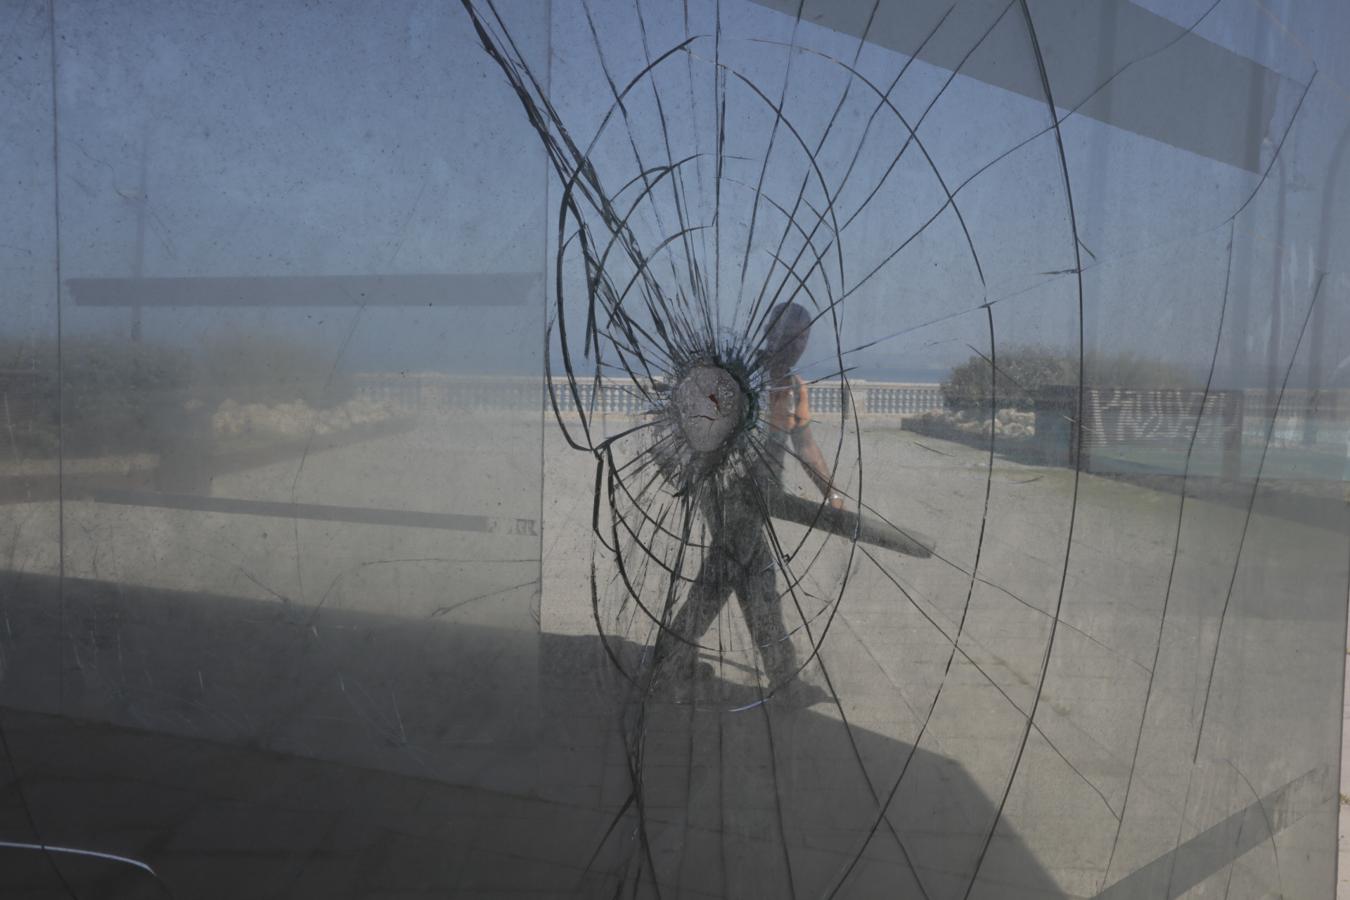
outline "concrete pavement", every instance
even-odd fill
[[[427,782],[522,799],[517,832],[469,839],[461,871],[500,874],[499,851],[534,860],[497,887],[545,889],[550,865],[574,866],[584,846],[603,847],[598,877],[621,878],[641,855],[686,895],[754,895],[720,859],[741,860],[740,873],[790,872],[797,890],[831,883],[860,851],[868,864],[846,876],[844,895],[869,896],[869,885],[921,884],[927,896],[960,896],[982,852],[980,895],[1127,896],[1325,896],[1330,884],[1344,634],[1346,521],[1289,518],[1289,505],[1259,490],[1250,520],[1243,509],[1088,475],[1075,488],[1071,471],[1013,464],[966,447],[871,427],[863,433],[862,497],[881,514],[934,535],[942,558],[920,561],[880,551],[850,557],[842,541],[781,527],[812,562],[793,626],[800,656],[822,649],[806,676],[838,699],[795,712],[777,705],[732,712],[757,697],[756,656],[733,603],[718,622],[715,678],[695,709],[658,705],[635,732],[633,703],[598,642],[590,589],[593,462],[529,418],[425,419],[413,430],[208,478],[193,496],[259,503],[255,511],[126,495],[67,498],[64,600],[42,601],[55,573],[55,502],[11,503],[3,694],[24,784],[155,782],[156,759],[195,758],[179,741],[200,741],[231,755],[247,791],[257,768],[248,753],[280,754],[321,788],[284,806],[302,814],[323,794],[349,797],[358,771],[396,779],[354,801],[358,810]],[[171,847],[178,820],[112,800],[85,826],[82,793],[34,795],[44,839],[118,848],[162,863],[188,884],[230,883],[228,835],[273,815],[269,800],[220,825],[189,858]],[[420,826],[356,838],[374,875],[349,883],[353,896],[372,896],[411,841],[444,840]],[[600,623],[635,666],[649,635],[618,599],[601,553]],[[85,749],[127,732],[139,746],[120,772],[83,771]],[[631,776],[623,749],[645,734],[643,774],[654,802],[641,816],[624,807]],[[456,520],[343,523],[331,510],[356,507],[464,517]],[[407,891],[450,884],[428,856],[412,856]],[[315,854],[334,822],[297,829],[293,858]],[[581,842],[560,857],[544,854],[557,828]],[[499,816],[497,801],[465,801],[487,818]],[[285,896],[329,896],[318,880]],[[285,885],[292,863],[276,859],[273,884]],[[625,841],[601,842],[614,820]]]

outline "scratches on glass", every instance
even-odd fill
[[[882,3],[858,4],[850,27],[827,33],[818,10],[799,0],[770,15],[723,3],[682,3],[677,14],[648,3],[575,3],[555,12],[555,30],[584,61],[531,68],[495,3],[463,0],[484,52],[498,65],[547,153],[557,182],[548,374],[548,403],[569,446],[593,457],[591,621],[623,688],[621,720],[628,789],[585,871],[599,876],[604,848],[633,828],[634,849],[608,872],[622,894],[679,892],[699,804],[720,805],[720,829],[740,814],[725,787],[697,786],[705,727],[715,727],[719,781],[729,777],[725,743],[750,714],[761,719],[767,840],[777,846],[785,896],[845,896],[865,882],[868,854],[893,854],[914,897],[978,895],[1016,795],[1054,760],[1091,798],[1105,835],[1094,890],[1109,885],[1135,804],[1180,565],[1202,429],[1218,384],[1238,220],[1262,192],[1313,83],[1294,83],[1261,162],[1220,215],[1197,220],[1190,242],[1225,234],[1226,265],[1197,338],[1208,348],[1176,473],[1179,485],[1162,588],[1141,645],[1121,646],[1081,605],[1082,504],[1104,488],[1086,452],[1113,439],[1086,426],[1085,404],[1108,363],[1087,332],[1098,281],[1178,237],[1118,250],[1103,235],[1099,194],[1079,201],[1083,115],[1195,41],[1224,4],[1208,3],[1072,91],[1072,106],[1057,105],[1054,84],[1062,25],[1022,0],[974,13],[953,4],[906,25],[912,54],[882,53],[895,14]],[[914,506],[886,462],[896,455],[858,387],[886,353],[962,345],[987,367],[986,392],[965,420],[978,430],[978,480],[949,508]],[[970,698],[986,688],[1018,720],[985,744],[984,798],[970,844],[944,853],[945,877],[923,856],[904,798],[924,795],[919,763],[956,721],[976,714]],[[794,782],[780,764],[814,751],[790,744],[805,715],[836,722],[867,802],[847,827],[847,849],[817,871],[803,863]],[[999,437],[1009,394],[1039,399],[1043,388],[1000,366],[1000,347],[1054,333],[1069,376],[1055,414],[1066,436],[1066,474],[1020,471]],[[948,138],[973,87],[966,63],[996,59],[1036,85],[1020,117],[967,153]],[[1064,708],[1064,665],[1100,655],[1129,673],[1130,691],[1111,698],[1131,735],[1114,749]],[[939,651],[911,671],[924,688],[900,682],[852,619],[880,597]],[[1018,493],[1053,505],[1036,580],[1008,566]],[[871,756],[855,719],[889,691],[910,717],[884,761]],[[683,742],[682,839],[650,805],[670,771],[650,761],[656,743]],[[905,293],[906,280],[926,267],[944,267],[961,286],[942,308]],[[929,440],[905,439],[937,477],[951,478],[970,458]],[[1228,604],[1218,614],[1189,764],[1196,767]],[[991,193],[1018,194],[1044,234],[1025,235],[989,207]],[[998,629],[1024,617],[1035,649],[1010,664]],[[911,526],[950,535],[952,523],[924,514],[963,516],[962,539],[951,547]],[[809,411],[803,397],[813,388],[837,392],[827,412]],[[729,838],[721,831],[716,861],[726,892]],[[630,397],[629,416],[611,416],[602,396]],[[858,664],[850,647],[872,668],[870,687],[856,687]],[[1012,276],[1010,246],[1034,260]],[[931,49],[952,60],[945,68],[925,64]],[[1251,521],[1262,463],[1245,502]],[[1085,739],[1109,764],[1083,756]]]

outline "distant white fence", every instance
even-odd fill
[[[394,404],[402,410],[411,412],[444,411],[463,409],[527,409],[550,404],[545,383],[541,378],[502,376],[459,376],[434,373],[402,374],[362,374],[355,377],[358,395]],[[839,381],[811,383],[808,387],[810,408],[817,413],[837,413],[851,406],[860,415],[903,417],[941,408],[942,402],[938,384],[850,381],[846,392]],[[629,379],[605,378],[598,385],[590,380],[578,380],[575,397],[566,381],[560,378],[552,382],[558,406],[561,412],[576,412],[578,405],[597,414],[634,415],[650,410],[651,404],[640,388]]]
[[[1264,443],[1277,397],[1259,389],[1240,391],[1154,390],[1088,387],[1083,398],[1083,420],[1079,438],[1086,452],[1117,445],[1188,446],[1202,401],[1205,409],[1195,446],[1234,449],[1240,444]],[[540,377],[378,373],[354,376],[359,395],[395,404],[400,410],[415,413],[472,410],[535,410],[550,405],[545,382]],[[846,390],[838,380],[809,384],[811,410],[823,417],[845,410],[874,421],[891,419],[895,421],[944,408],[938,384],[849,380]],[[1309,391],[1290,387],[1279,400],[1279,412],[1271,436],[1276,443],[1299,443],[1334,450],[1345,446],[1350,415],[1350,390]],[[573,414],[579,406],[600,415],[633,416],[650,410],[651,402],[630,379],[578,380],[575,396],[564,378],[553,381],[558,409]],[[1063,431],[1065,446],[1077,410],[1076,387],[1049,388],[1037,403],[1037,431]]]
[[[488,410],[515,410],[538,409],[544,389],[542,378],[523,376],[461,376],[436,373],[379,373],[355,375],[354,380],[358,396],[394,404],[400,411],[414,413],[454,412],[467,409]]]

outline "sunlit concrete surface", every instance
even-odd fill
[[[1086,475],[1079,481],[1073,545],[1050,670],[1004,820],[1066,894],[1089,897],[1120,880],[1116,896],[1167,896],[1165,882],[1191,862],[1196,893],[1261,879],[1275,852],[1326,857],[1335,773],[1314,763],[1330,756],[1339,721],[1329,645],[1343,606],[1345,511],[1331,503],[1295,503],[1308,522],[1288,519],[1288,506],[1258,496],[1244,548],[1273,573],[1263,585],[1249,583],[1234,559],[1246,509],[1221,502],[1187,499],[1175,571],[1170,568],[1180,512],[1180,494]],[[1009,463],[967,447],[864,426],[864,493],[886,516],[932,533],[945,557],[969,568],[978,539],[985,483],[992,476],[989,519],[961,643],[950,673],[942,674],[970,582],[950,565],[875,552],[856,564],[822,654],[848,722],[906,742],[921,728],[935,689],[943,693],[923,745],[960,760],[987,796],[1000,797],[1027,710],[1036,700],[1039,667],[1059,594],[1073,485],[1073,471]],[[569,607],[566,601],[587,578],[590,466],[554,441],[545,509],[544,629],[580,634],[595,627],[588,598]],[[1291,783],[1302,807],[1282,820],[1277,835],[1237,854],[1201,853],[1174,866],[1167,854],[1228,820],[1236,844],[1247,826],[1225,817]],[[1190,767],[1224,596],[1231,581],[1235,588],[1225,623],[1225,647],[1216,665],[1199,765]],[[1149,715],[1138,757],[1132,756],[1170,572],[1172,584]],[[1279,887],[1286,896],[1317,896],[1330,875],[1313,867]],[[728,644],[746,645],[738,614],[731,605],[721,621]],[[1320,733],[1320,750],[1289,747],[1283,734]],[[1117,840],[1115,823],[1129,790],[1128,813]],[[1105,880],[1101,869],[1114,843],[1117,851]],[[1127,877],[1142,868],[1159,883]],[[814,708],[829,717],[841,714],[826,703]],[[1242,759],[1260,760],[1259,769],[1247,771]]]

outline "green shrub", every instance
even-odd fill
[[[0,343],[0,393],[4,394],[0,411],[14,450],[22,455],[47,455],[56,451],[59,426],[58,401],[64,401],[65,451],[77,454],[120,452],[151,448],[167,417],[185,401],[191,363],[185,352],[161,345],[92,337],[73,337],[63,340],[59,353],[65,392],[57,391],[58,352],[55,340]]]
[[[62,421],[58,414],[58,397],[64,401],[64,452],[71,455],[96,455],[158,450],[209,428],[208,415],[227,397],[241,403],[273,404],[301,400],[318,409],[347,401],[355,392],[350,378],[333,375],[333,351],[289,338],[234,331],[210,336],[193,354],[185,349],[118,337],[66,337],[59,351],[65,393],[58,394],[56,340],[0,341],[0,443],[9,444],[6,456],[38,457],[55,455]]]

